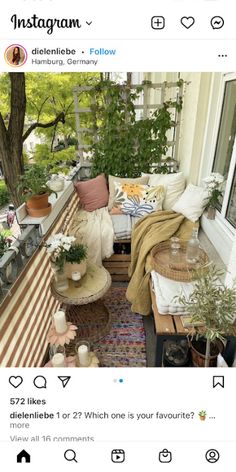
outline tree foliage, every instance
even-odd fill
[[[23,144],[28,138],[32,132],[43,135],[45,142],[52,152],[56,135],[62,136],[66,147],[68,139],[75,134],[75,118],[73,106],[73,88],[78,85],[89,84],[96,83],[99,79],[99,74],[86,73],[63,73],[59,74],[47,73],[9,73],[11,74],[0,74],[0,157],[4,174],[5,181],[13,201],[17,205],[21,202],[17,190],[17,186],[20,176],[24,171]]]

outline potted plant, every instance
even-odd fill
[[[206,417],[206,411],[201,410],[199,413],[199,417],[201,421],[205,421]]]
[[[79,272],[82,278],[85,273],[86,273],[87,267],[87,248],[85,245],[81,244],[73,244],[69,250],[66,254],[65,259],[66,260],[65,267],[65,273],[68,278],[72,279],[72,273],[75,272]]]
[[[85,274],[86,270],[87,247],[82,244],[75,244],[76,238],[73,236],[67,236],[61,233],[59,233],[50,237],[46,242],[47,252],[51,254],[51,261],[53,265],[56,270],[63,271],[66,277],[72,278],[72,272],[80,272],[81,277]]]
[[[40,165],[36,164],[32,164],[26,169],[24,174],[20,178],[20,182],[18,188],[22,195],[23,200],[26,201],[26,208],[29,215],[33,217],[40,217],[48,215],[51,211],[51,205],[48,200],[48,198],[51,193],[55,193],[57,197],[57,193],[50,189],[47,183],[49,178],[48,172],[46,168]]]
[[[2,257],[6,251],[7,251],[11,244],[11,238],[10,240],[11,235],[11,231],[7,230],[2,230],[0,233],[0,257]]]
[[[219,199],[223,196],[223,192],[221,191],[221,187],[224,180],[224,178],[221,174],[217,173],[212,173],[211,175],[203,179],[203,181],[207,189],[208,193],[208,198],[206,206],[207,214],[207,218],[212,220],[215,219],[216,210],[216,206],[220,203]]]
[[[219,352],[223,350],[223,343],[225,340],[224,336],[228,334],[236,333],[235,319],[236,313],[236,288],[234,283],[232,287],[225,286],[221,280],[224,272],[217,269],[214,264],[210,264],[208,270],[200,271],[196,271],[196,275],[194,279],[194,288],[189,298],[184,296],[178,297],[179,302],[185,307],[185,311],[190,315],[192,324],[196,323],[190,345],[192,355],[193,365],[202,367],[215,366]],[[196,324],[200,322],[205,324],[200,327]]]

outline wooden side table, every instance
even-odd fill
[[[77,335],[74,341],[72,341],[68,347],[68,356],[72,351],[74,354],[74,347],[79,339],[84,339],[94,343],[104,337],[109,333],[111,326],[111,317],[109,311],[101,299],[111,286],[111,278],[109,272],[103,267],[99,267],[92,263],[88,263],[87,271],[80,281],[78,287],[75,287],[73,281],[69,279],[69,288],[63,292],[57,292],[54,278],[51,284],[51,289],[53,296],[65,306],[66,310],[66,319],[78,327]]]

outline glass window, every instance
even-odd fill
[[[228,221],[235,227],[236,227],[236,172],[234,172],[234,177],[230,195],[226,216]]]
[[[216,149],[213,168],[213,172],[218,172],[224,176],[224,188],[227,183],[227,179],[231,161],[236,133],[236,80],[233,80],[226,83],[221,117]]]

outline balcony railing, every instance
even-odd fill
[[[47,349],[47,335],[52,315],[59,306],[59,302],[53,298],[50,288],[52,273],[49,256],[46,252],[44,243],[51,233],[68,232],[68,225],[78,208],[78,198],[72,187],[72,192],[61,208],[46,235],[42,235],[39,225],[32,224],[24,227],[20,236],[0,260],[1,303],[0,308],[0,343],[1,347],[0,358],[0,365],[4,367],[28,367],[41,366]],[[72,178],[73,181],[86,177],[86,169],[79,168]]]

